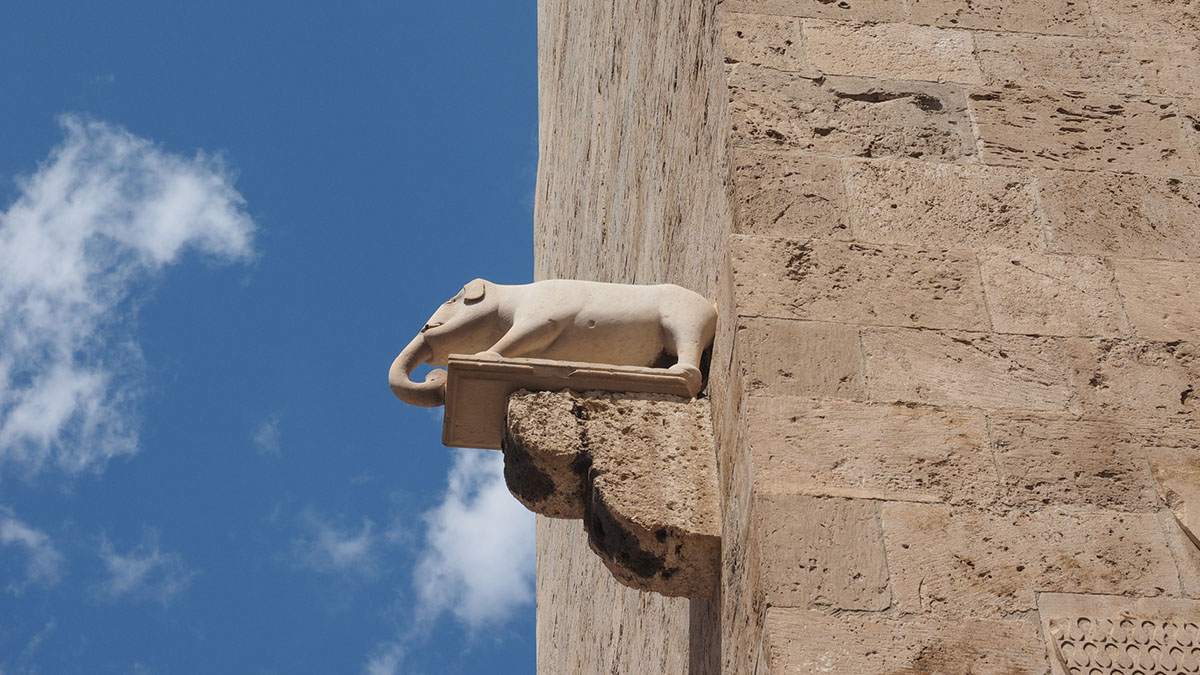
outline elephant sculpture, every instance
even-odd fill
[[[476,278],[440,307],[394,361],[388,375],[393,393],[402,401],[416,406],[431,407],[444,404],[446,372],[435,368],[420,382],[413,382],[410,374],[421,363],[445,367],[450,354],[465,354],[486,357],[523,357],[632,366],[654,366],[663,363],[664,355],[674,355],[675,363],[668,370],[683,374],[693,397],[702,387],[701,357],[714,338],[716,319],[715,305],[697,293],[669,284],[643,286],[570,280],[548,280],[522,285],[502,285]]]

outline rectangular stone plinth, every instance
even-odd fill
[[[598,391],[665,394],[690,398],[685,376],[665,369],[520,358],[508,359],[492,359],[453,354],[449,359],[442,444],[447,446],[489,449],[500,449],[504,431],[505,409],[508,395],[520,389],[531,391]]]

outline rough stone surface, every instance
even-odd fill
[[[840,324],[770,319],[745,319],[738,327],[739,354],[746,372],[745,387],[752,392],[778,396],[788,395],[861,399],[866,396],[862,351],[857,329]]]
[[[1044,675],[1048,670],[1045,647],[1040,638],[1037,624],[1026,619],[1005,620],[969,619],[961,621],[912,617],[906,619],[859,614],[833,615],[820,611],[773,607],[767,610],[767,672],[777,674],[837,673],[841,675],[922,675],[926,674],[1019,675]]]
[[[753,464],[762,494],[799,494],[868,499],[931,502],[987,502],[995,497],[998,484],[996,469],[988,444],[986,419],[979,412],[897,404],[870,404],[846,401],[821,401],[775,395],[750,399],[748,414]]]
[[[1087,336],[1128,335],[1129,329],[1111,270],[1101,259],[1087,257],[1005,253],[995,253],[981,257],[980,263],[984,287],[993,327],[997,332],[1037,335]]]
[[[876,401],[902,401],[949,406],[967,406],[1005,410],[1065,410],[1073,398],[1067,383],[1068,365],[1066,348],[1062,341],[1051,338],[891,329],[870,329],[862,333],[865,356],[869,398]]]
[[[786,71],[810,72],[806,64],[801,20],[789,17],[747,14],[734,17],[730,15],[722,30],[722,38],[726,63],[746,63]]]
[[[846,164],[847,206],[853,237],[861,241],[959,249],[977,246],[1036,251],[1043,247],[1044,233],[1035,208],[1034,187],[1031,177],[1020,171],[988,167],[885,160]]]
[[[1127,423],[1078,419],[1063,415],[997,415],[990,418],[990,436],[994,445],[996,466],[1003,486],[1003,502],[1010,507],[1068,506],[1095,510],[1099,508],[1121,511],[1156,512],[1162,507],[1150,476],[1144,447],[1150,434],[1148,429]]]
[[[1151,597],[1180,593],[1179,577],[1159,521],[1154,514],[1066,510],[1013,511],[1005,515],[938,505],[891,502],[883,504],[882,515],[895,607],[903,612],[998,618],[1036,609],[1036,591],[1084,593],[1134,594]]]
[[[841,20],[872,21],[902,21],[904,16],[904,4],[889,0],[840,0],[836,3],[825,0],[724,0],[722,7],[728,12],[756,12],[775,15],[823,18]],[[735,21],[737,17],[724,16],[727,22]]]
[[[1131,260],[1116,262],[1116,270],[1118,286],[1124,298],[1129,319],[1138,335],[1151,340],[1183,340],[1196,341],[1200,336],[1200,265],[1193,263]]]
[[[1009,34],[981,33],[974,38],[978,47],[977,55],[988,83],[995,86],[1016,85],[1033,88],[1076,91],[1092,91],[1125,94],[1157,94],[1167,96],[1191,96],[1200,84],[1200,53],[1189,47],[1128,42],[1124,40]]]
[[[975,259],[954,251],[871,244],[797,240],[736,236],[732,245],[735,293],[741,313],[751,316],[806,319],[867,324],[935,327],[962,326],[981,329],[988,325]]]
[[[974,84],[984,84],[983,75],[974,57],[975,45],[971,32],[900,24],[852,24],[811,19],[803,22],[808,64],[818,72],[835,75],[850,75],[874,78]]]
[[[913,23],[955,27],[1030,33],[1082,35],[1090,32],[1092,22],[1088,4],[1074,0],[988,0],[980,1],[958,0],[908,0],[909,18]]]
[[[1126,97],[1104,94],[1034,90],[980,89],[970,93],[971,107],[978,126],[984,163],[1026,167],[1069,168],[1079,170],[1141,171],[1157,174],[1196,173],[1196,160],[1180,120],[1181,111],[1171,100],[1145,97]]]
[[[509,397],[505,449],[507,481],[516,478],[519,489],[509,488],[532,509],[544,503],[554,509],[543,516],[582,517],[592,547],[619,581],[631,587],[676,596],[699,598],[712,596],[719,574],[720,522],[708,400],[692,400],[653,394],[631,394],[519,391]],[[543,498],[535,501],[529,494],[535,492]]]
[[[953,161],[975,154],[965,94],[958,86],[915,82],[897,82],[849,77],[813,77],[738,64],[732,67],[729,78],[731,93],[732,140],[735,145],[763,149],[792,149],[859,157],[909,157]]]
[[[874,501],[817,498],[793,495],[768,495],[761,497],[757,506],[761,577],[766,602],[773,607],[824,607],[834,609],[879,611],[891,605],[887,566],[877,505]]]
[[[815,155],[786,152],[739,150],[734,153],[734,180],[737,196],[734,206],[734,230],[739,233],[762,235],[775,235],[802,239],[812,237],[844,237],[848,229],[843,179],[839,162]]]
[[[1186,343],[1160,343],[1136,340],[1098,339],[1072,339],[1068,343],[1071,365],[1071,380],[1074,393],[1074,407],[1089,417],[1100,418],[1114,414],[1126,416],[1191,418],[1197,404],[1195,392],[1200,380],[1200,368],[1194,346]]]
[[[1142,39],[1152,42],[1174,42],[1194,45],[1200,37],[1200,5],[1194,0],[1095,0],[1097,30],[1101,33]]]
[[[1103,173],[1070,172],[1049,172],[1039,175],[1040,199],[1048,230],[1049,248],[1052,252],[1145,258],[1191,260],[1200,259],[1200,228],[1193,226],[1200,218],[1200,182],[1194,179]]]

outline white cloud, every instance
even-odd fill
[[[405,647],[400,642],[390,642],[380,646],[368,661],[364,668],[364,675],[397,675],[400,671],[406,651]]]
[[[251,435],[251,440],[259,449],[263,454],[278,455],[280,452],[280,432],[279,428],[280,420],[278,415],[274,415],[262,421],[254,430]]]
[[[181,556],[160,549],[157,531],[146,530],[141,543],[127,553],[118,553],[106,537],[102,540],[99,553],[108,577],[94,590],[101,599],[114,600],[126,597],[137,600],[154,600],[165,606],[186,589],[195,573],[189,570]]]
[[[61,576],[62,556],[54,546],[49,536],[17,519],[10,510],[0,507],[0,547],[19,549],[25,558],[25,572],[24,579],[20,581],[10,581],[5,589],[12,594],[19,594],[30,586],[50,586],[58,582]]]
[[[146,140],[108,124],[67,116],[60,119],[66,136],[33,175],[18,179],[19,196],[0,216],[0,465],[9,464],[33,473],[50,462],[69,472],[100,469],[107,459],[137,451],[135,407],[139,394],[140,351],[129,336],[130,295],[188,250],[196,250],[222,261],[244,260],[252,256],[253,221],[243,212],[244,200],[233,187],[233,177],[219,159],[201,153],[191,158],[168,153]]]
[[[447,611],[472,630],[506,620],[520,607],[532,602],[534,597],[534,516],[510,495],[504,482],[502,454],[494,451],[455,450],[446,492],[440,505],[425,515],[427,527],[426,542],[414,571],[413,582],[418,601],[418,621],[428,622]]]
[[[368,519],[364,518],[359,528],[343,528],[308,510],[302,517],[305,534],[293,542],[293,550],[300,565],[318,572],[373,577],[377,572],[376,549],[379,538],[374,532],[374,524]]]

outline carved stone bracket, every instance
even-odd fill
[[[720,531],[714,452],[708,401],[661,394],[520,390],[508,397],[506,430],[503,441],[506,480],[512,493],[533,511],[555,518],[582,518],[590,544],[617,580],[631,587],[672,596],[699,598],[712,596],[719,575]]]

